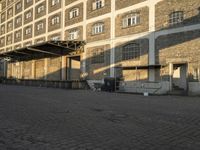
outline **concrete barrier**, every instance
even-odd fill
[[[3,81],[2,79],[2,84],[17,85],[29,86],[44,87],[56,88],[73,89],[88,89],[88,86],[86,81],[84,80],[78,80],[66,81],[62,81],[46,80],[38,80],[22,79],[4,79]]]

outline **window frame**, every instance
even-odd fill
[[[139,24],[140,22],[140,13],[132,13],[130,14],[129,14],[124,17],[123,16],[122,23],[122,27],[125,28],[134,26]]]
[[[138,43],[132,42],[134,43],[130,43],[123,46],[122,51],[122,60],[126,61],[127,60],[140,60],[141,52],[141,45]]]
[[[101,64],[105,63],[105,53],[103,48],[98,48],[100,49],[94,49],[91,54],[92,54],[91,60],[91,64]]]
[[[183,22],[184,18],[184,11],[173,11],[173,12],[169,14],[169,25],[171,26],[175,25],[180,24]]]
[[[51,18],[51,25],[55,25],[60,23],[60,17],[57,15]]]
[[[79,16],[79,9],[80,8],[76,7],[72,9],[71,10],[69,13],[69,18],[71,19],[75,18]]]
[[[92,35],[95,35],[104,33],[105,27],[104,28],[105,24],[102,22],[98,22],[100,23],[95,23],[92,27]]]

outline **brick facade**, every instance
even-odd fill
[[[34,33],[35,31],[34,35],[37,36],[45,33],[46,31],[46,19],[44,19],[37,21],[35,24],[35,28]],[[41,27],[38,26],[43,26],[43,28]],[[42,24],[44,25],[41,25]]]
[[[101,46],[91,47],[87,49],[87,50],[86,67],[88,75],[88,78],[91,79],[101,79],[105,77],[109,77],[110,73],[110,68],[109,70],[110,62],[110,45],[103,45]],[[93,63],[92,61],[93,57],[96,57],[92,54],[97,50],[100,50],[98,49],[102,50],[103,54],[103,62],[101,63]]]
[[[110,37],[110,31],[109,33],[110,29],[110,18],[105,18],[107,19],[97,21],[95,22],[89,23],[87,26],[87,42],[91,42],[98,41],[103,39],[106,40],[104,39],[109,39]],[[96,24],[98,23],[103,23],[104,25],[104,31],[101,33],[97,34],[93,34],[93,28],[95,24]]]
[[[69,26],[80,22],[83,21],[83,3],[81,3],[65,10],[65,26]],[[70,18],[70,13],[74,8],[75,10],[75,8],[79,10],[78,14],[79,12],[79,15],[78,16],[74,18]]]
[[[182,27],[188,25],[200,23],[200,4],[198,0],[180,1],[182,0],[164,0],[166,1],[162,1],[156,4],[156,14],[155,12],[156,18],[156,29],[159,30],[176,27]],[[183,22],[180,23],[175,25],[170,26],[169,23],[169,15],[175,11],[183,11],[184,17],[183,15],[184,19]]]
[[[117,10],[128,7],[132,5],[134,5],[145,1],[147,0],[116,0],[116,10]]]
[[[106,0],[105,3],[105,4],[102,8],[93,10],[93,2],[94,4],[95,0],[88,0],[87,3],[87,19],[88,19],[100,16],[105,14],[111,12],[111,0]]]
[[[130,11],[123,14],[118,15],[116,18],[116,24],[115,33],[117,37],[120,36],[130,35],[139,33],[148,31],[149,27],[149,14],[148,16],[149,12],[148,7],[143,7],[145,8],[142,8]],[[139,15],[140,21],[138,24],[132,26],[124,27],[123,26],[123,20],[126,16],[130,14],[133,14],[136,13]]]
[[[48,30],[49,32],[60,28],[61,26],[61,20],[62,22],[61,17],[61,12],[54,14],[48,18]],[[56,17],[60,18],[59,19],[58,18],[59,22],[54,24],[52,23],[52,19]]]
[[[37,5],[36,4],[35,11],[35,19],[37,19],[45,15],[46,15],[46,1],[42,2]],[[42,7],[43,7],[43,8],[42,9]],[[41,9],[43,10],[40,10]]]

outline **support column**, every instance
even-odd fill
[[[111,43],[110,58],[110,77],[114,77],[116,76],[115,73],[115,45],[114,41],[115,37],[115,10],[116,12],[115,7],[116,7],[115,4],[116,4],[115,0],[111,0],[111,6],[112,4],[111,11],[111,16],[112,14],[111,21],[111,30],[110,34],[111,38]]]
[[[155,60],[155,4],[156,4],[155,0],[149,0],[149,35],[150,33],[149,40],[149,65],[155,65],[156,61]],[[151,69],[149,69],[149,81],[155,81],[155,69],[153,68]]]
[[[32,72],[31,70],[32,75],[32,79],[35,79],[35,60],[32,60]]]
[[[169,88],[171,88],[168,90],[172,91],[173,83],[173,64],[171,62],[169,65],[169,74],[170,86]]]
[[[20,62],[20,79],[23,79],[23,73],[24,67],[23,66],[23,62]]]
[[[3,66],[3,77],[7,78],[7,63],[4,59]]]
[[[48,58],[45,58],[44,61],[44,79],[47,80],[48,72]]]
[[[61,70],[61,78],[63,81],[67,79],[67,75],[66,77],[67,71],[67,57],[66,56],[62,56],[62,60],[61,67],[62,67]]]
[[[67,80],[70,80],[71,78],[71,58],[69,57],[67,57]]]

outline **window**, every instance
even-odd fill
[[[32,2],[32,0],[26,0],[26,3],[28,3]]]
[[[25,31],[25,33],[26,35],[31,34],[31,28],[27,28]]]
[[[44,5],[42,5],[37,8],[37,13],[42,13],[40,12],[44,11]]]
[[[178,24],[182,22],[184,18],[183,15],[183,11],[175,11],[177,12],[172,12],[169,16],[169,24],[172,25]]]
[[[70,13],[70,19],[74,18],[78,16],[79,16],[79,8],[75,8],[71,10]]]
[[[8,29],[12,29],[12,22],[9,22],[8,25]]]
[[[123,26],[124,28],[127,27],[133,26],[139,23],[140,23],[140,18],[139,13],[134,13],[132,14],[126,15],[123,19]]]
[[[95,0],[93,3],[93,10],[99,9],[103,7],[104,7],[105,3],[105,0]]]
[[[37,30],[42,30],[44,27],[44,23],[42,22],[37,25]]]
[[[51,38],[51,40],[56,41],[60,40],[60,36],[55,36]]]
[[[2,20],[6,19],[5,18],[5,14],[2,14],[1,17]]]
[[[136,43],[132,43],[130,44],[129,44],[123,47],[122,55],[122,59],[124,60],[135,59],[139,59],[140,55],[140,45]]]
[[[20,24],[22,20],[21,17],[18,17],[16,20],[16,24]]]
[[[94,25],[93,24],[92,32],[93,36],[95,34],[99,34],[104,32],[104,23],[98,23]]]
[[[59,3],[59,0],[52,0],[51,5],[52,3],[52,7],[53,6]]]
[[[1,34],[3,34],[5,30],[5,27],[3,25],[1,28]]]
[[[52,25],[59,24],[60,20],[59,16],[54,16],[51,21],[51,23]]]
[[[29,11],[26,15],[26,19],[29,19],[32,15],[31,11],[30,13]]]
[[[20,1],[18,4],[17,2],[16,8],[17,10],[21,9],[22,6]]]
[[[69,33],[69,35],[68,39],[70,40],[74,40],[78,39],[78,30],[74,29],[73,31],[72,29]]]
[[[93,51],[92,54],[91,63],[93,64],[104,63],[104,53],[103,49],[97,49]]]
[[[9,35],[7,38],[7,41],[11,41],[12,39],[11,35],[10,37]]]
[[[9,9],[8,11],[8,15],[12,15],[12,9]]]
[[[20,38],[21,37],[21,33],[19,32],[16,33],[16,38]]]

